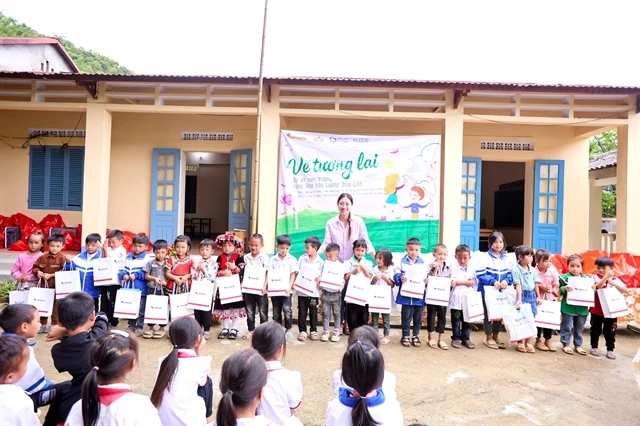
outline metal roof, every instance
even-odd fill
[[[0,45],[42,45],[40,44],[52,45],[59,53],[67,63],[76,73],[80,73],[79,69],[64,47],[62,45],[58,39],[43,37],[0,37]]]
[[[596,170],[609,168],[617,166],[617,150],[613,150],[608,152],[607,152],[590,157],[589,164],[589,170]]]

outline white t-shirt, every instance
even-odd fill
[[[399,404],[396,399],[390,399],[379,393],[377,395],[366,398],[368,410],[372,418],[378,422],[381,426],[396,426],[404,424],[402,412]],[[345,402],[355,403],[355,398],[348,398],[341,391],[339,396],[330,401],[326,412],[327,416],[326,426],[348,426],[353,424],[351,418],[352,410],[351,406],[346,405]]]
[[[207,424],[206,417],[206,408],[204,400],[197,393],[197,387],[205,385],[210,371],[211,356],[197,356],[194,350],[186,349],[179,349],[178,354],[178,367],[172,381],[164,392],[163,399],[158,411],[162,424],[166,425],[203,426]],[[161,364],[165,357],[159,359],[159,370]]]
[[[108,247],[108,253],[107,251],[108,257],[113,259],[116,265],[118,271],[124,269],[124,265],[127,254],[125,247],[122,245],[116,248]]]
[[[473,280],[474,283],[472,287],[468,287],[462,285],[454,287],[450,295],[449,309],[462,310],[462,295],[476,291],[477,285],[475,278],[475,269],[470,264],[465,268],[456,263],[451,266],[451,279],[454,281],[464,281]]]
[[[309,256],[305,254],[305,255],[301,256],[298,262],[297,268],[299,272],[302,272],[305,267],[309,267],[316,270],[321,274],[324,262],[319,256],[316,256],[314,260],[310,262]],[[299,296],[308,297],[319,297],[320,295],[318,287],[314,286],[313,296],[308,296],[307,294],[297,291]]]
[[[112,385],[99,386],[100,404],[100,411],[96,426],[162,426],[156,409],[151,402],[149,397],[131,392],[131,386],[124,384],[110,384]],[[65,422],[65,426],[83,426],[82,405],[82,400],[78,400],[73,406]]]
[[[291,409],[295,409],[300,405],[302,396],[302,384],[300,372],[285,369],[279,361],[267,361],[268,380],[257,412],[276,423],[285,426],[302,424],[296,417],[291,415]]]
[[[258,415],[253,418],[244,418],[236,419],[236,426],[277,426],[277,425],[262,415]],[[217,424],[214,421],[214,426]]]
[[[394,373],[385,370],[382,384],[381,388],[384,393],[387,400],[392,399],[397,399],[397,395],[395,390],[396,386],[396,377]],[[333,373],[333,384],[334,396],[338,398],[339,392],[340,387],[349,388],[349,386],[345,384],[340,370],[338,370]]]
[[[26,373],[18,382],[14,383],[17,386],[21,388],[29,395],[30,395],[45,388],[50,382],[47,381],[43,370],[36,359],[33,347],[29,345],[30,356],[28,361]]]
[[[34,408],[33,401],[25,394],[23,389],[13,384],[2,384],[0,387],[0,426],[40,426],[41,424],[34,412]]]

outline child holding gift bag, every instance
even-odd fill
[[[559,277],[559,293],[562,297],[561,304],[561,313],[562,317],[561,321],[560,340],[563,346],[561,351],[572,356],[574,352],[570,346],[571,336],[573,333],[573,341],[576,352],[581,355],[586,355],[586,351],[582,349],[584,324],[589,313],[589,308],[585,306],[580,306],[568,304],[567,299],[568,292],[573,291],[572,287],[568,284],[571,277],[587,278],[587,275],[582,274],[583,266],[583,259],[577,255],[570,255],[567,260],[569,272]]]
[[[367,250],[367,242],[363,239],[359,239],[353,242],[353,257],[347,261],[348,271],[345,275],[346,286],[348,286],[349,279],[353,276],[364,276],[370,280],[373,275],[373,266],[371,262],[364,258]],[[353,303],[346,303],[347,307],[346,311],[347,313],[349,330],[352,331],[361,326],[366,325],[368,318],[368,306],[363,306]]]
[[[218,269],[217,276],[219,277],[224,276],[239,275],[241,282],[245,264],[244,257],[237,252],[243,248],[243,241],[231,234],[221,234],[215,239],[216,246],[222,250],[222,254],[217,258]],[[226,304],[221,303],[220,297],[218,288],[215,297],[213,315],[222,320],[222,329],[217,338],[222,339],[227,338],[233,340],[237,339],[238,331],[238,327],[240,320],[246,316],[245,304],[243,300]]]
[[[191,274],[192,280],[207,280],[212,283],[215,281],[218,269],[218,265],[213,256],[215,242],[210,239],[203,239],[200,243],[199,248],[199,252],[202,258],[200,262],[194,263],[191,270]],[[203,329],[204,331],[204,338],[209,341],[210,335],[210,330],[212,323],[212,316],[209,310],[196,310],[194,312],[194,317]]]
[[[48,288],[55,288],[55,273],[65,270],[66,258],[62,251],[65,241],[63,236],[59,234],[53,234],[47,239],[49,251],[39,256],[33,266],[33,273],[37,279],[46,281]],[[54,300],[54,303],[51,316],[51,326],[47,327],[48,317],[41,317],[40,320],[41,325],[39,333],[48,333],[52,326],[58,325],[58,300]]]
[[[537,305],[542,302],[539,291],[540,279],[538,276],[537,270],[531,266],[533,259],[533,250],[527,246],[521,245],[516,248],[515,252],[518,263],[514,268],[512,272],[512,277],[514,285],[516,289],[516,309],[519,309],[524,302],[530,304],[534,318],[537,313]],[[529,339],[519,340],[517,347],[517,351],[525,353],[535,353],[535,350]]]
[[[298,322],[299,334],[298,341],[305,341],[307,338],[307,332],[306,320],[308,312],[310,322],[310,339],[316,342],[319,338],[317,331],[317,308],[319,296],[319,290],[316,282],[312,295],[308,295],[297,290],[298,296]],[[324,262],[317,254],[318,250],[321,246],[320,241],[317,236],[311,236],[306,238],[304,243],[305,249],[305,255],[300,257],[298,264],[296,276],[303,271],[306,266],[316,270],[321,273]]]
[[[390,250],[383,248],[375,253],[376,266],[374,266],[373,273],[372,285],[377,285],[386,286],[393,297],[394,275],[400,271],[393,263],[393,256]],[[382,344],[389,344],[390,326],[390,314],[383,314],[382,315],[384,331],[383,332]],[[378,328],[379,313],[371,313],[372,326],[377,332]]]
[[[149,259],[143,268],[147,282],[147,291],[148,295],[152,290],[154,295],[158,292],[158,295],[168,295],[166,289],[166,271],[168,243],[164,240],[160,239],[153,242],[153,250],[155,257],[154,259]],[[156,324],[148,324],[148,330],[144,331],[142,337],[158,339],[165,337],[166,333],[164,325],[159,325],[159,330],[154,330]]]
[[[439,348],[443,350],[450,349],[443,339],[445,329],[446,315],[446,306],[442,306],[431,304],[427,304],[427,320],[428,344],[431,348],[435,349]],[[452,271],[450,265],[446,264],[446,260],[448,256],[448,252],[447,247],[443,244],[437,244],[434,248],[434,260],[428,268],[428,277],[434,277],[451,278]],[[437,343],[432,337],[432,333],[437,331],[438,335],[438,339]],[[435,327],[436,315],[438,324]],[[427,289],[429,286],[429,282],[427,282]]]
[[[185,235],[181,235],[175,238],[174,244],[175,256],[172,255],[168,257],[166,267],[167,290],[172,292],[175,286],[179,293],[189,291],[191,282],[191,271],[194,266],[194,262],[189,253],[191,248],[191,241],[189,237]]]
[[[12,267],[11,274],[17,283],[16,290],[26,290],[37,285],[38,278],[34,275],[33,266],[43,253],[44,249],[45,239],[44,234],[37,232],[29,236],[28,241],[28,251],[19,255]]]
[[[475,272],[469,265],[471,254],[470,247],[464,244],[459,244],[455,250],[455,256],[457,263],[451,267],[452,288],[449,305],[451,316],[452,330],[453,334],[451,347],[458,348],[462,345],[469,349],[474,349],[475,345],[470,341],[471,329],[471,324],[464,321],[462,302],[462,298],[464,294],[476,292],[476,285]]]
[[[542,249],[538,249],[535,254],[535,260],[534,265],[540,279],[540,294],[543,299],[553,301],[557,300],[559,293],[559,276],[556,270],[552,265],[551,260],[551,254],[548,250]],[[552,337],[552,330],[547,328],[542,328],[538,327],[537,339],[535,344],[535,348],[541,351],[547,351],[556,352],[556,349],[551,341]],[[544,343],[541,341],[544,336]]]

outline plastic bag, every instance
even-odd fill
[[[33,219],[21,213],[16,214],[11,216],[12,221],[15,226],[19,226],[21,239],[22,241],[27,242],[30,235],[37,232],[42,232],[40,225],[36,223]]]
[[[9,251],[28,251],[28,247],[27,243],[23,240],[22,239],[17,241],[8,248]]]
[[[62,228],[66,227],[66,226],[62,218],[59,214],[49,214],[41,220],[39,224],[42,229],[45,236],[47,238],[49,237],[52,228]]]
[[[72,232],[70,231],[65,231],[63,234],[65,241],[63,249],[63,251],[69,251],[73,250],[74,242],[74,236]]]
[[[4,248],[4,229],[8,226],[13,226],[13,223],[11,217],[0,215],[0,248]]]

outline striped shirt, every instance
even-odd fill
[[[335,243],[340,246],[339,261],[345,262],[353,257],[353,242],[359,239],[364,239],[367,244],[367,253],[375,253],[374,247],[369,238],[365,223],[360,217],[351,215],[350,222],[345,226],[340,220],[338,216],[327,221],[325,231],[325,238],[320,250],[324,251],[329,243]],[[349,237],[349,229],[351,231]]]

